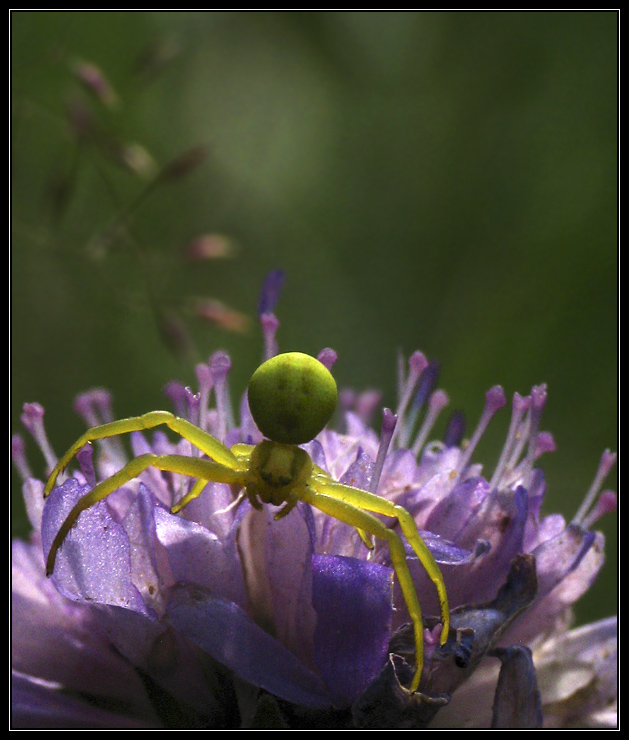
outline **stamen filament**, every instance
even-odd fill
[[[593,506],[604,481],[614,465],[618,456],[609,450],[605,450],[602,455],[597,472],[589,490],[586,495],[582,503],[572,521],[585,527],[583,523],[586,519],[587,514]]]
[[[416,385],[423,371],[428,365],[428,361],[423,353],[416,351],[410,357],[408,361],[409,369],[408,375],[401,385],[401,393],[396,411],[396,415],[398,419],[403,419],[407,407],[410,401]],[[392,443],[401,432],[401,425],[397,425],[393,437]]]
[[[418,458],[438,417],[441,412],[449,403],[449,398],[445,391],[438,390],[430,395],[428,412],[424,420],[412,445],[411,449],[415,457]]]
[[[223,443],[228,429],[233,428],[233,419],[231,407],[229,401],[227,385],[227,374],[231,366],[231,362],[227,354],[219,351],[213,354],[209,361],[210,368],[213,378],[216,402],[217,418],[217,432],[215,436]]]
[[[58,458],[54,452],[47,437],[43,421],[44,411],[43,407],[37,403],[27,403],[23,405],[23,412],[21,416],[21,420],[26,429],[30,432],[38,445],[46,462],[47,470],[49,473],[53,470],[57,463]]]
[[[382,414],[382,423],[380,441],[376,458],[374,469],[369,488],[370,492],[377,493],[379,483],[384,464],[397,423],[397,416],[393,414],[389,408],[384,408]]]
[[[522,397],[519,393],[515,392],[513,397],[512,406],[512,415],[508,432],[501,454],[490,483],[490,488],[493,489],[497,486],[503,475],[515,441],[519,431],[522,418],[525,412],[530,407],[531,396]]]
[[[506,401],[504,392],[501,386],[498,385],[491,388],[486,395],[486,404],[478,424],[467,446],[463,452],[457,465],[456,472],[458,476],[465,470],[478,443],[492,418],[497,411],[504,406]]]
[[[195,372],[197,379],[199,390],[199,425],[201,429],[208,430],[209,426],[208,422],[209,402],[211,392],[213,385],[213,378],[208,363],[199,363],[195,368]]]
[[[595,504],[587,515],[582,519],[581,526],[585,529],[589,529],[604,515],[617,509],[617,496],[615,492],[610,490],[605,490],[599,496]]]

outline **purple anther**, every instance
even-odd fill
[[[366,424],[370,424],[373,414],[378,407],[380,407],[382,400],[382,396],[377,390],[366,390],[356,398],[355,407],[355,411],[358,417]]]
[[[231,367],[231,360],[228,354],[219,350],[211,355],[209,359],[209,366],[215,382],[224,381]]]
[[[448,394],[443,390],[440,389],[433,392],[430,397],[429,402],[429,409],[434,411],[438,413],[449,404],[450,400]]]
[[[414,405],[421,407],[426,401],[437,384],[440,372],[440,365],[435,361],[430,361],[421,373],[419,380],[416,394],[414,400]]]
[[[75,412],[83,419],[88,427],[93,427],[113,419],[111,396],[107,390],[102,388],[94,388],[84,393],[80,394],[75,398],[73,407]]]
[[[231,366],[231,359],[224,351],[217,351],[209,358],[209,366],[213,377],[216,403],[217,419],[217,431],[216,436],[223,442],[228,429],[233,425],[232,413],[227,391],[227,376]]]
[[[424,354],[418,350],[413,352],[409,358],[409,376],[413,376],[417,379],[428,365],[428,361]]]
[[[513,397],[512,407],[514,415],[519,414],[520,416],[530,407],[532,400],[532,395],[522,396],[516,391]]]
[[[200,394],[195,394],[190,387],[185,387],[184,391],[186,400],[186,417],[192,424],[199,425]]]
[[[454,410],[450,416],[447,422],[443,438],[443,444],[448,448],[459,446],[461,443],[465,434],[466,428],[466,421],[465,414],[459,410]]]
[[[100,413],[100,417],[104,422],[108,422],[114,420],[113,411],[113,406],[111,393],[105,389],[101,388],[95,388],[93,391],[93,402],[97,411]]]
[[[526,460],[527,467],[531,471],[536,456],[537,444],[537,440],[542,413],[547,400],[547,387],[544,383],[531,389],[531,401],[528,434],[528,450]]]
[[[383,435],[388,435],[392,434],[396,426],[397,420],[397,416],[388,408],[384,408],[382,414],[382,425],[381,429]]]
[[[338,356],[335,350],[328,348],[324,348],[318,353],[317,359],[329,370],[331,370],[336,361]]]
[[[539,457],[543,454],[550,452],[554,452],[556,450],[556,446],[554,438],[551,432],[546,431],[538,432],[535,454],[535,458]]]
[[[23,406],[23,412],[20,418],[22,423],[29,432],[33,435],[40,429],[45,411],[44,408],[38,403],[35,402],[31,403],[25,403]]]
[[[617,454],[608,449],[603,452],[601,459],[599,468],[604,479],[607,476],[616,463],[617,459]]]
[[[175,414],[180,417],[184,417],[186,412],[185,390],[183,384],[177,381],[170,381],[164,386],[163,391],[173,407]]]
[[[616,510],[617,508],[617,495],[614,491],[608,490],[604,490],[599,496],[596,502],[592,508],[582,521],[581,526],[585,529],[589,529],[603,516]]]
[[[355,407],[357,397],[355,391],[349,388],[340,389],[338,399],[339,409],[343,412],[351,410]]]
[[[25,443],[20,434],[12,434],[12,440],[11,451],[13,463],[18,471],[23,481],[32,477],[32,474],[27,461],[25,447]]]
[[[491,388],[486,394],[486,408],[488,413],[492,416],[498,410],[506,405],[506,396],[504,390],[499,384]]]
[[[535,410],[541,411],[545,405],[547,400],[547,388],[546,384],[541,384],[541,385],[533,387],[531,391],[532,407]]]
[[[93,488],[96,484],[96,477],[93,462],[93,446],[89,443],[85,445],[77,452],[76,459],[88,485]]]
[[[274,311],[283,287],[285,279],[285,274],[283,270],[279,269],[268,273],[263,284],[260,294],[258,304],[258,315],[261,317],[266,314],[270,314]]]
[[[406,411],[416,387],[418,381],[422,373],[429,363],[424,354],[420,351],[416,351],[409,357],[408,364],[409,368],[407,378],[403,381],[396,413],[397,417],[402,422]],[[403,423],[399,423],[394,434],[394,440],[397,440],[398,435],[401,439],[400,443],[403,447],[413,424],[407,420]]]

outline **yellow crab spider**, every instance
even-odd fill
[[[205,457],[149,453],[138,456],[110,477],[99,483],[73,507],[54,538],[47,558],[46,571],[49,576],[53,571],[57,553],[69,531],[81,513],[150,467],[196,478],[190,491],[171,508],[175,514],[202,492],[208,482],[220,482],[240,487],[242,492],[233,505],[247,498],[257,510],[267,503],[279,507],[275,520],[285,516],[302,500],[325,513],[356,528],[366,546],[372,546],[369,536],[387,541],[393,566],[414,627],[416,669],[410,688],[412,692],[418,690],[423,664],[423,625],[420,605],[408,566],[403,542],[400,536],[377,516],[397,519],[402,533],[434,584],[439,598],[442,619],[441,644],[446,642],[449,629],[449,612],[445,584],[438,566],[418,533],[414,520],[405,509],[373,493],[338,483],[312,462],[307,452],[298,446],[313,439],[329,421],[337,403],[337,386],[331,374],[317,359],[301,353],[292,352],[275,356],[263,363],[253,375],[248,388],[248,400],[253,419],[266,439],[256,446],[236,444],[230,450],[218,440],[190,422],[162,410],[97,426],[84,433],[57,463],[45,486],[44,497],[49,495],[59,475],[85,444],[124,433],[150,429],[164,425],[196,447]]]

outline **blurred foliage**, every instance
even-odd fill
[[[117,416],[129,415],[164,406],[161,389],[172,377],[194,383],[194,362],[221,347],[233,355],[232,389],[239,394],[262,355],[255,314],[260,285],[269,269],[284,268],[287,282],[278,307],[280,348],[316,352],[329,345],[340,354],[334,371],[341,385],[381,388],[387,405],[395,404],[396,352],[419,348],[442,364],[441,384],[474,425],[489,386],[500,382],[509,395],[545,381],[550,387],[543,427],[553,432],[558,451],[542,460],[548,483],[546,509],[571,517],[592,480],[602,449],[618,445],[618,33],[616,12],[254,11],[14,11],[11,16],[12,102],[12,203],[11,292],[12,430],[18,430],[22,402],[37,400],[45,406],[48,431],[59,454],[83,429],[71,406],[76,393],[97,384],[112,389]],[[617,518],[613,514],[599,524],[607,536],[608,561],[603,575],[579,606],[580,621],[617,611]],[[505,411],[491,426],[476,457],[492,470],[509,420]],[[11,479],[15,533],[27,533],[18,479]],[[186,250],[191,243],[209,245],[214,257],[195,261]],[[212,322],[196,317],[197,299],[212,299]],[[33,444],[29,442],[31,465],[37,467]]]

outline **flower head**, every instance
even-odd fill
[[[44,557],[71,508],[99,481],[122,469],[129,459],[119,438],[104,439],[81,450],[76,463],[43,503],[43,483],[32,475],[20,437],[13,437],[13,459],[24,480],[23,489],[33,533],[29,542],[13,542],[13,708],[15,724],[24,727],[338,727],[343,728],[601,726],[615,725],[615,618],[570,631],[570,608],[597,576],[603,562],[603,537],[590,527],[616,504],[613,493],[600,490],[616,456],[605,452],[593,483],[573,521],[539,514],[546,486],[536,459],[553,448],[552,437],[539,428],[547,389],[536,385],[527,396],[513,395],[511,423],[498,464],[489,477],[474,460],[475,449],[492,417],[507,401],[500,386],[488,390],[484,412],[464,445],[462,417],[454,414],[442,441],[429,441],[436,418],[448,404],[447,394],[436,387],[438,367],[418,351],[400,363],[398,407],[378,415],[379,394],[344,391],[340,396],[340,429],[327,428],[303,445],[313,462],[337,481],[378,494],[405,508],[413,517],[446,582],[451,611],[451,635],[440,647],[439,603],[425,571],[409,547],[407,560],[425,617],[425,664],[419,691],[408,692],[414,657],[412,629],[387,548],[379,539],[370,550],[360,531],[302,502],[278,521],[270,504],[258,510],[233,486],[213,482],[177,516],[169,510],[191,487],[190,477],[148,468],[105,499],[85,510],[64,541],[51,578],[44,576]],[[172,382],[166,390],[176,412],[229,446],[262,441],[245,396],[234,410],[228,393],[229,356],[218,351],[196,368],[197,392]],[[187,440],[174,441],[161,432],[131,434],[131,458],[149,453],[200,455]],[[259,304],[266,358],[277,353],[275,306],[282,278],[274,274]],[[99,388],[77,398],[75,408],[90,427],[113,419],[110,395]],[[58,460],[46,436],[41,405],[26,404],[22,420],[43,451],[48,473]],[[327,348],[318,359],[330,369],[337,355]]]

